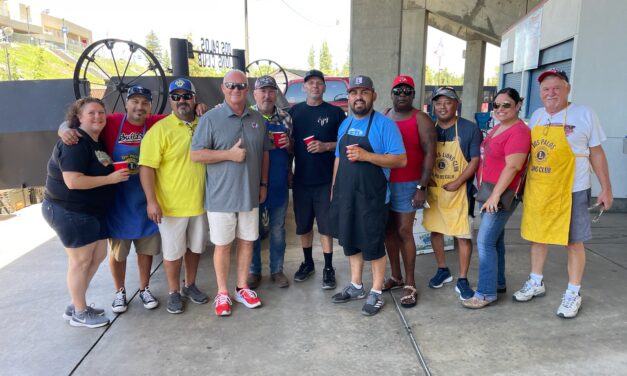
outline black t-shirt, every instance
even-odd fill
[[[56,144],[47,165],[47,174],[45,196],[46,200],[53,202],[69,211],[99,215],[105,214],[113,202],[114,196],[114,185],[106,185],[90,189],[69,189],[64,182],[62,172],[80,172],[88,176],[105,176],[114,171],[111,159],[100,142],[95,142],[83,130],[77,129],[82,135],[76,145],[65,145],[60,139]]]
[[[323,142],[336,142],[337,140],[339,126],[346,117],[344,111],[340,108],[325,102],[317,106],[310,106],[305,101],[293,106],[289,111],[293,121],[293,130],[295,161],[294,183],[302,185],[312,185],[327,184],[332,182],[333,167],[335,158],[335,150],[322,153],[308,153],[303,139],[313,135],[316,140]]]

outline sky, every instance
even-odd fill
[[[184,38],[191,32],[195,48],[199,46],[201,37],[231,43],[232,48],[245,49],[245,26],[244,0],[187,0],[168,3],[143,0],[130,1],[126,0],[93,1],[75,0],[8,0],[11,13],[21,2],[31,6],[32,22],[36,24],[40,23],[38,14],[45,9],[49,9],[52,16],[66,19],[74,23],[92,30],[94,40],[113,38],[132,40],[144,46],[146,36],[152,29],[156,32],[164,48],[169,48],[169,38]],[[312,46],[318,52],[323,41],[326,40],[333,58],[333,64],[341,69],[348,53],[350,33],[350,0],[248,0],[249,48],[249,62],[258,59],[270,59],[285,67],[295,69],[307,69],[307,57]],[[429,27],[427,50],[427,64],[434,69],[438,69],[438,58],[434,52],[441,40],[444,47],[440,66],[458,74],[464,73],[462,54],[466,42]],[[492,76],[499,57],[499,49],[488,44],[486,67],[486,76]]]

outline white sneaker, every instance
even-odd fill
[[[536,285],[532,279],[528,279],[520,290],[516,291],[513,295],[513,300],[519,302],[526,302],[537,296],[538,297],[544,296],[546,291],[543,281],[540,285]]]
[[[557,316],[564,318],[572,318],[576,317],[581,306],[582,300],[581,296],[578,294],[576,294],[567,289],[562,298],[562,301],[557,311]]]

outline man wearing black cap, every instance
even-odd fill
[[[341,109],[324,101],[323,97],[326,87],[323,73],[317,70],[311,70],[305,74],[303,87],[307,97],[306,101],[293,106],[289,112],[293,120],[293,128],[292,143],[294,148],[295,168],[292,186],[293,192],[293,202],[296,224],[296,232],[300,236],[304,259],[294,277],[295,282],[302,282],[309,278],[315,270],[312,254],[313,236],[313,223],[315,218],[320,236],[325,262],[322,284],[322,289],[332,289],[336,288],[335,272],[332,265],[333,245],[328,217],[334,158],[333,152],[335,148],[339,126],[346,117]]]
[[[101,134],[100,139],[114,162],[127,162],[130,173],[129,181],[115,185],[116,199],[108,213],[107,222],[110,235],[109,244],[111,251],[109,255],[109,265],[116,291],[112,307],[113,312],[120,313],[127,311],[127,305],[125,285],[126,261],[132,243],[136,249],[139,273],[140,291],[139,298],[147,309],[155,309],[159,303],[149,290],[149,280],[153,256],[160,253],[161,241],[157,225],[146,216],[146,198],[141,187],[138,171],[139,148],[145,132],[166,115],[150,115],[152,94],[149,89],[136,85],[128,89],[125,107],[126,113],[116,113],[107,115],[106,125]],[[75,130],[67,128],[64,122],[59,129],[59,134],[65,143],[75,144],[79,135]]]
[[[373,275],[372,288],[362,309],[362,314],[369,316],[377,314],[384,304],[382,293],[386,263],[386,254],[384,243],[389,197],[388,181],[391,168],[400,168],[406,166],[407,160],[401,134],[394,121],[373,110],[373,106],[376,96],[372,80],[366,76],[355,76],[350,79],[349,88],[349,105],[353,114],[343,122],[339,130],[334,162],[332,199],[330,211],[331,225],[333,236],[338,239],[348,257],[351,271],[351,283],[339,293],[331,297],[334,304],[367,297],[362,282],[363,266],[364,260],[370,261]]]
[[[476,124],[457,115],[460,100],[454,88],[450,87],[439,87],[433,95],[432,102],[437,119],[435,130],[437,135],[437,158],[431,177],[433,185],[428,187],[430,207],[423,210],[423,225],[426,230],[431,232],[431,242],[438,269],[429,282],[429,287],[436,289],[453,280],[450,270],[447,266],[444,251],[444,235],[456,236],[459,250],[459,274],[455,289],[461,300],[469,299],[474,295],[467,278],[472,252],[472,222],[476,189],[473,184],[474,176],[479,164],[482,133]]]
[[[269,163],[267,195],[264,203],[260,205],[260,214],[262,210],[262,206],[268,209],[270,230],[269,235],[269,252],[271,280],[279,287],[284,288],[289,286],[289,282],[283,271],[283,264],[286,245],[285,240],[285,220],[288,203],[288,178],[290,138],[292,131],[292,120],[288,113],[276,107],[278,87],[274,78],[270,76],[263,76],[256,79],[253,94],[256,103],[251,108],[261,113],[266,122],[267,136],[273,142],[273,148],[269,152]],[[259,238],[253,243],[253,254],[248,277],[248,284],[251,289],[256,289],[261,281],[261,239]]]
[[[593,110],[586,106],[569,103],[570,83],[565,72],[553,69],[543,72],[538,78],[540,85],[540,97],[544,106],[533,113],[529,123],[532,129],[532,144],[526,184],[521,231],[522,238],[531,241],[531,273],[523,287],[513,295],[514,301],[525,302],[545,294],[543,279],[543,270],[548,251],[547,244],[565,245],[568,253],[568,285],[556,314],[563,318],[575,318],[583,301],[579,292],[585,266],[585,253],[584,242],[592,238],[590,218],[588,207],[591,194],[591,167],[602,187],[595,204],[602,210],[609,210],[613,202],[613,198],[606,157],[601,144],[606,138],[597,116]]]

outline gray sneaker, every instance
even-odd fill
[[[148,285],[144,290],[140,290],[139,293],[139,297],[145,308],[149,309],[153,309],[157,307],[159,304],[158,300],[155,298],[149,289]]]
[[[384,301],[382,298],[381,294],[376,293],[371,291],[368,295],[367,301],[362,308],[361,312],[363,315],[370,316],[377,314],[384,305]]]
[[[168,313],[175,314],[179,314],[183,312],[184,310],[184,306],[179,292],[174,292],[169,294],[168,300],[167,307],[166,309]]]
[[[62,316],[66,321],[70,320],[75,310],[75,308],[73,304],[69,304],[66,308]],[[87,310],[98,316],[102,316],[104,315],[104,311],[103,309],[95,308],[92,306],[87,306]]]
[[[127,306],[126,293],[125,289],[122,287],[117,291],[114,300],[112,304],[112,311],[116,313],[122,313],[126,311],[127,310]]]
[[[96,328],[108,325],[110,320],[106,317],[107,316],[94,314],[92,310],[87,309],[81,312],[74,311],[71,318],[69,322],[70,325],[76,327],[81,327]]]
[[[184,284],[181,290],[181,295],[189,299],[193,302],[197,304],[203,304],[208,303],[209,299],[208,295],[200,291],[194,283],[186,287]]]
[[[352,300],[362,299],[366,297],[366,293],[363,287],[359,289],[355,288],[352,284],[350,284],[342,290],[343,291],[334,295],[331,297],[333,303],[343,303]]]

